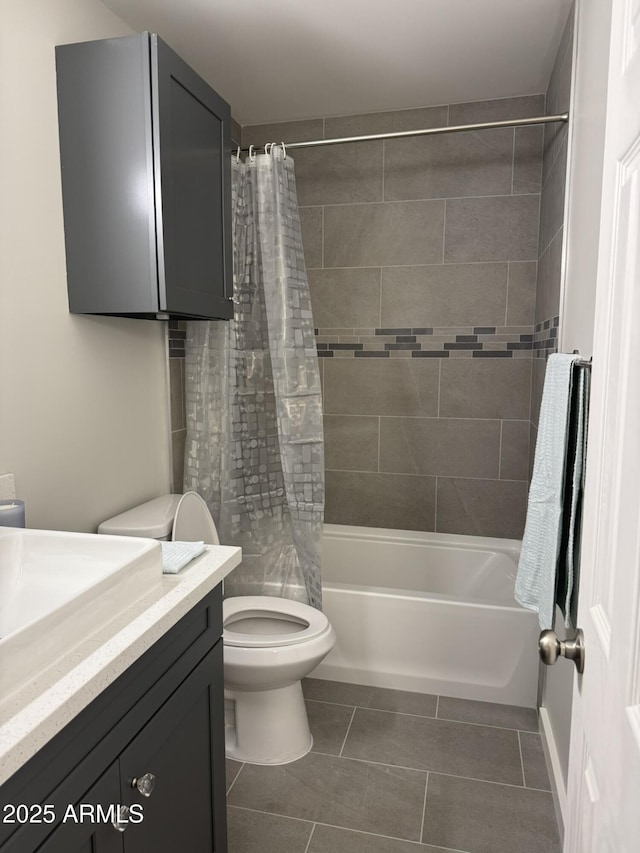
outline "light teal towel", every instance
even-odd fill
[[[198,556],[205,550],[205,545],[203,541],[195,542],[189,542],[161,541],[162,555],[162,567],[163,573],[172,574],[178,573],[181,569]]]
[[[555,609],[555,598],[557,567],[561,539],[569,416],[574,363],[580,356],[571,354],[552,354],[547,361],[532,479],[529,494],[526,523],[515,586],[515,597],[521,605],[538,613],[540,626],[543,630],[553,628]]]

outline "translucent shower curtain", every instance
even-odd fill
[[[320,550],[324,503],[324,471],[321,393],[309,290],[303,254],[293,161],[277,145],[269,153],[250,158],[245,164],[233,158],[232,185],[234,266],[234,320],[188,323],[186,346],[186,384],[187,430],[184,488],[198,491],[210,506],[222,542],[243,547],[243,564],[225,581],[226,595],[255,594],[285,596],[321,607]]]

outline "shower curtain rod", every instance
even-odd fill
[[[283,144],[287,150],[307,148],[366,141],[402,138],[416,136],[431,135],[498,128],[526,126],[560,122],[565,123],[569,120],[569,112],[546,116],[459,125],[430,128],[356,136],[287,143],[273,143],[277,144]],[[238,148],[238,151],[247,153],[256,148],[256,146]]]

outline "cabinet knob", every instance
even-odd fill
[[[112,824],[115,829],[120,832],[124,832],[128,825],[128,820],[130,809],[127,805],[122,806],[118,805],[117,808],[116,817],[112,820]]]
[[[143,776],[134,778],[131,783],[131,787],[137,789],[139,793],[148,798],[154,790],[156,778],[154,774],[147,772]]]

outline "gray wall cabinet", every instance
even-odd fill
[[[69,304],[70,312],[154,318],[159,314],[187,318],[230,318],[232,314],[232,268],[230,160],[230,106],[155,34],[144,34],[56,47],[59,128]]]
[[[0,853],[176,853],[179,849],[195,853],[227,853],[226,830],[222,620],[222,602],[220,585],[185,617],[0,788],[0,804],[50,804],[57,818],[51,823],[0,824]],[[101,805],[103,814],[117,806],[136,807],[123,832],[113,826],[111,820],[64,820],[70,805],[79,816],[81,804],[85,809]],[[154,786],[149,796],[141,794],[135,782],[152,773]]]

